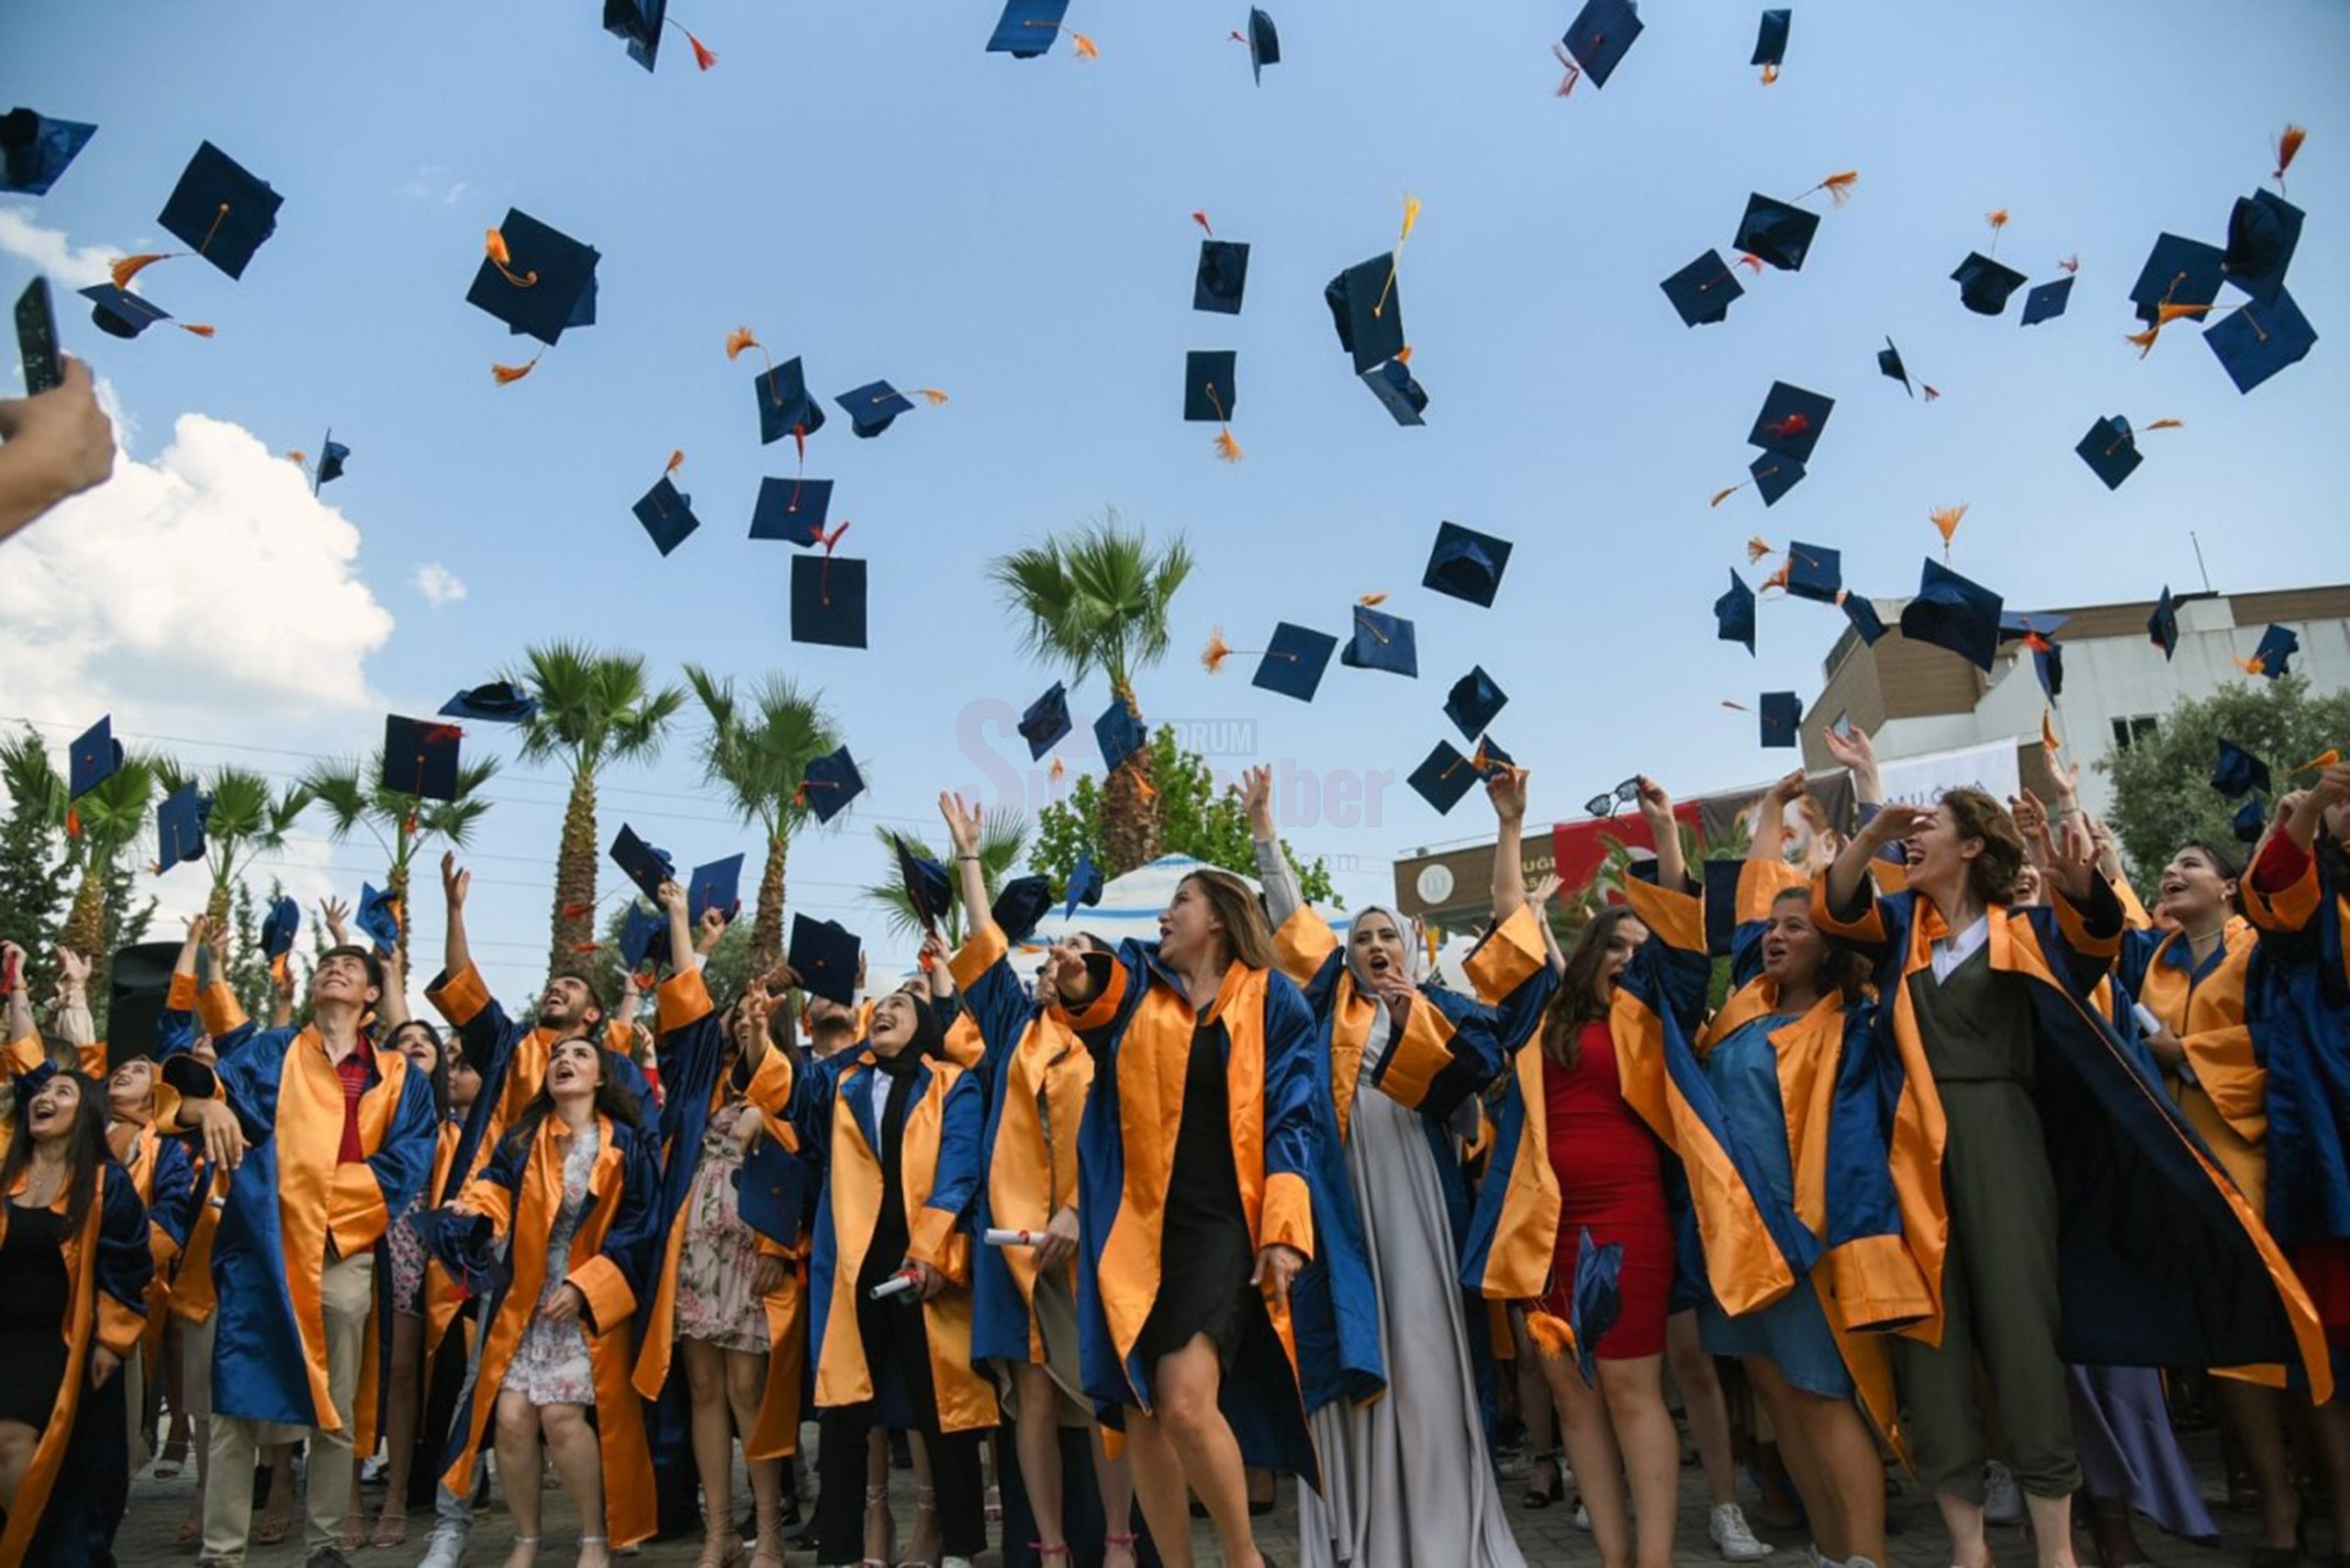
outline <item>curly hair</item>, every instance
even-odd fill
[[[1978,790],[1961,786],[1942,794],[1940,804],[1950,810],[1959,838],[1980,840],[1981,851],[1968,863],[1967,873],[1971,893],[1984,904],[2005,904],[2013,898],[2026,855],[2022,834],[2009,812],[1994,796]]]

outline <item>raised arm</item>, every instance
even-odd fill
[[[1751,861],[1784,860],[1785,818],[1786,806],[1806,794],[1808,779],[1800,767],[1774,782],[1757,803],[1755,819],[1746,858]]]
[[[1886,846],[1902,842],[1932,813],[1929,808],[1897,803],[1884,807],[1859,829],[1826,873],[1824,890],[1828,908],[1842,925],[1859,914],[1859,902],[1869,891],[1870,863]]]
[[[470,885],[470,871],[459,868],[453,850],[444,853],[441,865],[445,910],[443,976],[454,978],[473,967],[464,911]]]
[[[102,1077],[106,1068],[99,1050],[95,1021],[88,997],[91,961],[71,949],[62,946],[57,949],[58,980],[55,1008],[52,1016],[56,1033],[73,1046],[82,1070]]]
[[[1273,815],[1271,768],[1260,766],[1245,770],[1237,788],[1251,831],[1256,863],[1271,925],[1279,930],[1304,903],[1301,883],[1280,841]]]
[[[1675,891],[1682,890],[1688,879],[1685,857],[1672,797],[1652,779],[1644,775],[1639,778],[1639,808],[1654,843],[1657,861],[1659,887]]]
[[[28,993],[24,949],[14,942],[0,939],[0,991],[5,991],[6,1004],[5,1028],[0,1028],[12,1058],[20,1054],[19,1048],[29,1043],[30,1059],[10,1062],[17,1070],[29,1070],[38,1065],[41,1055],[39,1032]]]
[[[1504,769],[1488,780],[1486,791],[1496,818],[1497,834],[1491,891],[1494,920],[1497,928],[1527,904],[1523,866],[1523,824],[1527,802],[1528,770]]]
[[[1853,723],[1841,732],[1830,727],[1822,732],[1822,739],[1832,758],[1847,768],[1852,780],[1856,805],[1877,806],[1885,801],[1881,775],[1872,739],[1864,728]]]

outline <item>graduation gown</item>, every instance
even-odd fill
[[[2124,932],[2116,977],[2128,996],[2147,1009],[2179,1039],[2188,1058],[2172,1081],[2172,1092],[2189,1123],[2258,1213],[2265,1209],[2266,1159],[2262,1147],[2266,1126],[2265,1072],[2258,1063],[2245,1020],[2247,980],[2259,931],[2241,915],[2230,916],[2219,945],[2199,963],[2184,932],[2165,932],[2134,924]]]
[[[2350,1237],[2350,889],[2337,884],[2325,862],[2279,836],[2272,840],[2239,887],[2258,937],[2248,969],[2244,1003],[2250,1058],[2229,1071],[2208,1057],[2196,1062],[2218,1111],[2248,1140],[2257,1141],[2266,1156],[2266,1219],[2280,1242],[2289,1248]],[[2295,875],[2274,891],[2263,891],[2261,870],[2279,864]]]

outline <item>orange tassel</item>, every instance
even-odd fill
[[[1143,800],[1147,802],[1154,801],[1158,798],[1158,790],[1149,782],[1137,775],[1135,781],[1137,791]]]
[[[1398,350],[1394,356],[1394,362],[1398,364],[1407,365],[1411,363],[1414,351],[1413,346],[1407,343]]]
[[[1941,533],[1944,545],[1946,562],[1955,532],[1967,509],[1967,504],[1963,503],[1953,508],[1932,509],[1930,512],[1930,520]]]
[[[493,227],[487,231],[486,249],[487,259],[501,268],[510,264],[510,254],[499,229]]]
[[[485,249],[487,258],[510,285],[519,288],[535,287],[539,275],[534,270],[517,274],[510,267],[510,252],[500,230],[495,227],[487,230]]]
[[[1237,464],[1243,460],[1244,451],[1226,427],[1220,430],[1213,444],[1216,455],[1225,463]]]
[[[746,326],[739,326],[728,334],[725,348],[726,355],[730,362],[734,360],[746,349],[761,346],[751,330]]]
[[[665,476],[676,473],[685,461],[685,454],[680,448],[673,451],[665,467]]]
[[[923,398],[928,406],[935,407],[944,405],[949,401],[948,394],[942,390],[932,388],[917,388],[916,393]]]
[[[1766,432],[1775,439],[1785,440],[1805,433],[1810,429],[1810,422],[1807,415],[1799,411],[1790,413],[1782,419],[1763,427]]]
[[[705,73],[717,63],[718,56],[711,50],[693,33],[680,27],[679,30],[685,32],[693,51],[698,68]]]
[[[1834,205],[1840,207],[1845,204],[1850,198],[1852,187],[1855,185],[1859,176],[1857,170],[1847,170],[1831,174],[1802,195],[1807,196],[1816,191],[1824,190],[1830,195]]]
[[[1223,639],[1220,627],[1212,629],[1211,637],[1201,656],[1203,666],[1211,674],[1217,674],[1233,651]]]
[[[2265,672],[2265,661],[2256,655],[2249,657],[2239,658],[2234,661],[2242,670],[2249,675],[2259,676]]]
[[[1057,783],[1066,776],[1067,768],[1064,761],[1057,753],[1048,770],[1048,777],[1050,780]]]
[[[1757,535],[1750,538],[1746,547],[1751,566],[1764,557],[1775,553],[1775,547]]]
[[[1528,1311],[1525,1317],[1529,1338],[1540,1351],[1555,1357],[1562,1357],[1572,1352],[1575,1347],[1575,1338],[1571,1326],[1564,1320],[1546,1312]]]
[[[1376,607],[1385,602],[1389,595],[1382,591],[1366,594],[1360,597],[1358,601],[1359,605],[1367,608]]]
[[[2042,739],[2044,749],[2051,754],[2058,753],[2062,749],[2060,742],[2053,727],[2053,716],[2050,711],[2044,709],[2042,734]]]
[[[1724,709],[1744,712],[1751,711],[1744,704],[1731,700],[1721,700],[1718,705]]]
[[[115,262],[109,268],[111,281],[116,288],[128,289],[130,280],[149,266],[177,253],[143,253],[124,257]]]
[[[1762,274],[1764,264],[1761,256],[1749,252],[1741,252],[1734,264],[1747,266],[1758,276]]]
[[[2155,420],[2145,427],[2146,431],[2152,431],[2171,429],[2183,428],[2183,420],[2177,418],[2165,418]]]
[[[1098,47],[1091,38],[1084,34],[1071,31],[1069,35],[1079,58],[1084,60],[1099,60],[1100,54]]]
[[[1766,63],[1762,69],[1760,79],[1762,84],[1767,85],[1774,84],[1780,77],[1780,68],[1774,63]]]
[[[1784,563],[1761,584],[1758,592],[1777,588],[1784,590],[1787,588],[1791,575],[1792,562],[1791,558]]]
[[[2306,138],[2306,129],[2300,125],[2288,123],[2275,143],[2277,165],[2272,175],[2282,188],[2286,171],[2300,149]]]
[[[1745,487],[1745,481],[1741,483],[1718,491],[1711,497],[1708,503],[1709,507],[1718,507],[1723,501],[1741,488]]]
[[[499,386],[509,385],[530,375],[535,367],[540,356],[535,354],[530,362],[518,365],[512,365],[494,363],[490,368],[495,381]]]
[[[289,450],[285,455],[285,459],[299,468],[307,466],[308,458],[306,454],[298,450]]]
[[[2320,771],[2337,766],[2341,761],[2341,754],[2337,748],[2330,748],[2292,771],[2295,775]]]
[[[82,828],[77,808],[70,805],[66,823],[66,830],[70,839],[78,839],[81,835]]]
[[[2009,213],[2005,207],[1992,209],[1986,214],[1986,220],[1989,227],[1996,232],[2004,229],[2009,220]]]
[[[209,339],[216,335],[216,329],[212,325],[195,323],[173,323],[183,330],[199,338]]]
[[[1213,239],[1213,230],[1207,216],[1203,210],[1194,210],[1191,216],[1193,221],[1197,224]]]

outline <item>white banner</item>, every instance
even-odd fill
[[[2009,739],[1955,750],[1880,761],[1880,773],[1887,803],[1932,805],[1949,790],[1964,786],[1981,790],[2002,803],[2021,792],[2016,740]]]

